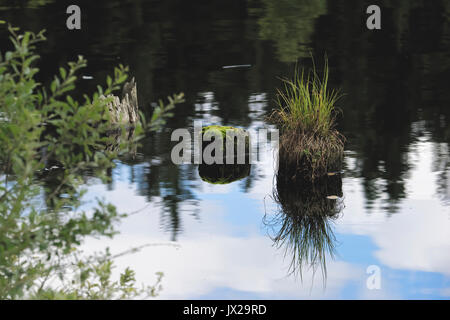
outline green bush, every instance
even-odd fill
[[[114,224],[126,215],[117,213],[115,207],[99,200],[93,214],[80,210],[81,200],[86,191],[83,187],[83,172],[89,170],[104,181],[108,181],[107,170],[115,166],[113,160],[126,151],[148,130],[156,130],[176,104],[182,101],[182,94],[174,96],[166,107],[161,103],[147,124],[141,113],[142,121],[136,126],[133,138],[129,140],[125,129],[121,131],[125,139],[120,139],[120,148],[106,148],[113,143],[117,143],[117,138],[108,134],[112,125],[107,106],[109,100],[100,98],[118,90],[126,80],[128,69],[122,66],[115,68],[113,77],[107,77],[105,89],[99,86],[92,96],[84,95],[84,101],[80,102],[68,95],[75,90],[77,72],[86,65],[86,60],[80,57],[65,68],[61,68],[47,89],[35,79],[39,69],[34,66],[39,57],[35,54],[36,44],[45,40],[44,31],[37,34],[30,32],[19,33],[19,29],[9,26],[12,51],[0,52],[0,299],[35,298],[57,298],[90,299],[128,298],[145,293],[152,295],[157,293],[155,286],[137,290],[132,271],[127,269],[118,281],[111,281],[112,257],[108,252],[83,259],[78,247],[86,236],[111,236],[115,235]],[[59,169],[52,187],[44,187],[37,178],[42,175],[49,160],[56,161]],[[44,192],[46,204],[39,203]]]

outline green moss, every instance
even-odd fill
[[[238,130],[238,128],[235,128],[231,126],[209,125],[211,126],[202,127],[202,134],[206,133],[208,131],[213,130],[221,133],[224,138],[226,137],[226,131],[229,130]]]
[[[238,149],[237,147],[240,139],[240,137],[244,137],[245,145],[245,151],[247,154],[250,150],[250,138],[249,134],[245,129],[228,126],[213,125],[207,126],[202,128],[202,137],[208,132],[209,135],[216,136],[221,135],[223,139],[223,151],[225,157],[227,138],[233,139],[234,143],[234,154],[236,155]],[[205,140],[202,145],[204,149],[210,142]]]
[[[237,128],[230,126],[211,125],[202,128],[202,135],[204,135],[208,131],[211,135],[213,133],[217,133],[221,134],[224,139],[229,135],[233,134],[234,135],[239,136],[244,135],[244,136],[248,134],[247,131],[241,128]],[[248,140],[247,138],[246,141]]]

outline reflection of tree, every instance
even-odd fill
[[[54,0],[24,0],[20,1],[14,0],[0,0],[0,6],[9,7],[19,7],[32,8],[36,8],[47,5],[50,3],[56,1]]]
[[[82,54],[90,60],[86,74],[94,76],[93,80],[80,82],[80,92],[88,91],[105,78],[106,71],[119,62],[129,66],[137,81],[140,109],[147,115],[151,114],[151,103],[176,91],[184,91],[186,99],[184,106],[177,109],[177,116],[169,120],[168,127],[176,128],[192,126],[192,118],[196,118],[195,107],[201,92],[212,92],[217,109],[208,112],[219,117],[224,124],[246,127],[250,125],[248,101],[251,94],[274,90],[277,75],[283,75],[285,66],[274,60],[270,46],[258,40],[254,26],[255,21],[245,15],[246,1],[236,2],[232,5],[218,2],[209,2],[197,7],[180,0],[159,2],[138,0],[125,3],[121,0],[101,1],[80,0],[76,3],[82,8],[82,30],[68,34],[64,23],[52,23],[56,20],[64,22],[67,15],[61,8],[73,3],[67,0],[52,1],[38,9],[26,10],[31,1],[24,1],[18,6],[16,1],[0,0],[4,6],[18,8],[2,11],[2,19],[32,29],[47,28],[48,41],[43,49],[40,77],[44,83],[47,76],[55,72],[48,67],[58,61],[62,64],[74,55]],[[167,170],[171,174],[178,169],[169,162],[149,165],[155,186],[162,186],[162,182],[154,179],[165,175],[155,173]],[[143,152],[152,149],[151,153],[132,163],[140,163],[160,158],[158,147],[144,146]],[[250,68],[225,70],[222,65],[251,64]],[[167,141],[161,141],[162,150],[167,151],[166,145]],[[160,193],[154,188],[152,193]]]
[[[433,145],[434,149],[434,158],[432,172],[438,172],[437,181],[437,192],[444,203],[445,204],[450,204],[450,156],[449,145],[446,143],[436,143]]]
[[[315,26],[315,20],[321,15],[326,13],[327,9],[325,0],[263,0],[264,6],[264,15],[259,19],[260,33],[261,39],[274,41],[276,46],[278,55],[281,61],[286,62],[293,62],[302,57],[307,57],[310,55],[311,41]]]
[[[210,80],[214,87],[215,98],[220,108],[212,113],[223,119],[223,125],[228,125],[231,123],[235,123],[241,126],[246,126],[250,124],[249,113],[249,99],[250,95],[249,84],[246,78],[247,70],[235,69],[215,71],[210,74]]]
[[[405,182],[410,168],[407,149],[421,133],[411,130],[411,124],[424,119],[424,130],[431,133],[432,141],[448,144],[450,140],[450,92],[446,81],[450,77],[449,40],[449,2],[442,0],[423,2],[382,0],[378,2],[382,9],[382,31],[370,32],[364,28],[365,10],[371,2],[339,0],[319,1],[263,0],[263,9],[256,16],[247,14],[248,8],[255,1],[206,2],[199,7],[180,0],[168,1],[77,1],[86,16],[81,31],[68,35],[64,22],[67,14],[61,8],[73,2],[57,0],[39,9],[25,10],[1,10],[2,19],[37,31],[45,27],[49,41],[43,49],[40,77],[44,78],[56,72],[48,66],[70,60],[75,54],[83,54],[91,61],[86,72],[95,79],[82,82],[81,91],[85,92],[104,79],[106,71],[119,62],[129,65],[137,80],[141,110],[148,115],[151,111],[150,103],[178,91],[185,91],[186,103],[169,122],[171,128],[189,127],[199,115],[194,109],[201,92],[212,92],[215,108],[207,113],[217,116],[222,124],[248,127],[259,120],[251,118],[248,101],[251,94],[264,92],[266,101],[273,101],[273,90],[279,86],[276,76],[286,76],[291,68],[280,61],[293,61],[308,54],[310,46],[318,63],[326,51],[329,57],[333,86],[341,88],[346,95],[340,104],[344,115],[338,122],[347,139],[347,149],[355,154],[356,169],[348,174],[362,179],[368,208],[379,198],[392,213],[396,211],[399,203],[406,195]],[[130,179],[137,182],[140,193],[150,198],[161,197],[165,210],[163,216],[169,230],[181,231],[182,219],[177,215],[183,204],[195,202],[193,195],[197,168],[193,166],[174,166],[169,159],[169,136],[156,134],[144,143],[135,160],[125,161],[133,167]],[[254,166],[248,178],[239,183],[248,191],[259,177],[258,166]],[[224,65],[251,64],[247,69],[221,69]],[[17,6],[17,1],[0,0],[2,7]],[[447,174],[441,174],[438,183],[443,191]],[[257,38],[274,41],[277,55],[269,42]],[[1,36],[1,48],[7,38]],[[21,5],[27,7],[27,1],[21,1]],[[435,155],[442,158],[442,152]]]
[[[178,166],[171,162],[170,154],[172,145],[166,141],[170,141],[170,132],[159,132],[151,135],[142,142],[142,147],[137,151],[142,157],[133,161],[128,161],[125,163],[131,166],[130,183],[136,183],[140,194],[147,197],[149,202],[159,198],[162,210],[161,215],[161,222],[166,230],[171,232],[171,240],[175,241],[178,235],[182,230],[182,220],[180,215],[186,211],[191,214],[195,214],[196,198],[193,192],[197,186],[194,182],[196,178],[195,173],[196,166],[187,164]]]
[[[320,56],[327,51],[335,76],[332,80],[346,94],[339,105],[343,110],[343,116],[339,121],[341,131],[348,139],[347,149],[353,151],[356,159],[355,172],[349,172],[352,176],[362,177],[367,207],[371,208],[375,200],[385,198],[383,204],[390,213],[396,212],[401,201],[406,197],[405,181],[412,164],[408,157],[409,146],[426,131],[430,133],[434,141],[449,143],[448,132],[450,96],[446,79],[450,76],[449,41],[448,14],[449,6],[447,1],[424,2],[398,1],[379,1],[383,13],[382,28],[379,32],[371,32],[364,28],[361,23],[366,17],[365,10],[371,1],[364,1],[356,3],[342,0],[333,1],[329,0],[328,5],[329,14],[318,20],[312,44],[316,56]],[[414,124],[422,120],[424,124],[417,131]]]
[[[313,183],[304,179],[294,178],[285,170],[279,170],[276,179],[276,185],[273,196],[279,207],[279,212],[266,223],[276,232],[273,238],[275,245],[279,248],[285,247],[286,256],[291,256],[290,272],[302,275],[303,268],[311,268],[315,272],[319,266],[325,278],[326,274],[326,255],[334,255],[335,239],[332,227],[330,223],[333,219],[337,219],[343,207],[342,200],[338,198],[342,196],[342,182],[339,175],[327,177]]]
[[[26,10],[22,9],[2,11],[2,19],[33,29],[47,28],[48,43],[43,50],[40,76],[45,83],[47,74],[53,74],[48,65],[67,60],[73,55],[82,54],[90,59],[86,74],[92,75],[95,79],[79,83],[81,92],[88,91],[106,77],[106,70],[120,62],[129,66],[137,80],[140,109],[147,115],[151,114],[151,103],[177,90],[185,92],[186,102],[184,106],[177,108],[177,115],[168,121],[168,127],[174,128],[189,127],[195,114],[195,106],[200,92],[213,92],[219,110],[212,111],[228,124],[246,126],[250,124],[248,116],[248,101],[251,93],[264,91],[261,86],[271,89],[273,80],[266,82],[262,80],[269,69],[278,70],[270,54],[264,54],[266,48],[260,48],[258,58],[262,60],[258,69],[223,70],[223,65],[248,63],[255,66],[254,43],[247,40],[252,29],[242,22],[241,14],[245,8],[245,0],[237,6],[222,5],[217,2],[210,2],[199,8],[181,1],[154,2],[138,0],[124,4],[122,0],[94,1],[81,0],[77,3],[82,9],[82,30],[68,34],[64,23],[66,17],[64,3],[73,4],[69,1],[53,1],[38,9]],[[162,222],[175,240],[182,228],[182,211],[188,207],[191,214],[196,200],[192,190],[196,188],[197,166],[175,166],[170,159],[170,134],[164,132],[154,134],[143,142],[135,159],[122,159],[131,169],[130,181],[137,183],[140,194],[147,196],[149,200],[161,199],[162,213]],[[17,3],[2,1],[7,6],[16,6]],[[64,22],[59,25],[52,22],[56,19]],[[29,3],[24,2],[20,6],[29,7]],[[218,28],[224,32],[217,32]]]

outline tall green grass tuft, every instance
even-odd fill
[[[296,68],[293,79],[283,79],[284,91],[278,89],[277,99],[278,109],[273,112],[272,118],[282,126],[282,128],[287,130],[294,129],[309,132],[313,132],[320,135],[327,135],[334,126],[335,118],[335,106],[339,96],[339,92],[328,88],[328,77],[329,71],[327,59],[326,59],[322,77],[319,76],[314,67],[311,71],[307,72],[303,69],[300,71]]]
[[[336,165],[342,158],[345,138],[335,129],[335,122],[337,111],[336,104],[340,96],[338,91],[328,87],[329,66],[326,58],[322,76],[317,73],[315,65],[312,70],[307,72],[303,68],[300,72],[296,67],[293,79],[283,79],[283,88],[278,90],[276,99],[277,107],[269,116],[269,120],[279,125],[281,131],[279,152],[286,166],[297,166],[304,176],[308,176],[313,179],[324,174],[329,170],[336,170]]]

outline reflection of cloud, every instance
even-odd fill
[[[225,194],[229,193],[233,190],[234,186],[235,185],[225,184],[211,184],[203,181],[199,181],[200,186],[201,184],[201,189],[202,193],[207,194]]]
[[[449,216],[442,214],[440,207],[428,202],[416,202],[415,209],[421,208],[420,212],[415,211],[413,214],[404,214],[395,216],[379,230],[373,237],[375,242],[380,248],[375,255],[385,264],[393,268],[437,272],[450,275],[450,221]]]
[[[440,291],[440,294],[445,297],[450,297],[450,286],[449,288],[445,288]]]
[[[161,244],[143,249],[139,252],[123,256],[116,260],[116,271],[120,271],[129,266],[136,271],[138,283],[153,284],[156,278],[154,272],[163,271],[163,290],[160,297],[169,299],[188,298],[201,298],[221,289],[230,290],[237,295],[248,293],[257,298],[332,298],[338,296],[340,289],[353,279],[364,285],[365,273],[349,264],[330,260],[328,265],[329,269],[325,291],[320,273],[316,273],[312,284],[313,275],[311,270],[306,270],[303,275],[304,283],[293,277],[286,277],[290,260],[284,257],[282,251],[276,249],[270,239],[259,232],[259,223],[252,223],[261,219],[259,210],[252,212],[229,212],[221,200],[205,200],[200,203],[202,215],[200,221],[190,216],[184,217],[185,232],[180,236],[179,249],[167,244],[168,237],[159,227],[159,208],[153,205],[138,214],[133,215],[124,220],[120,226],[121,233],[111,240],[88,239],[82,248],[87,252],[101,250],[109,246],[113,255],[146,244]],[[145,206],[144,198],[136,195],[134,191],[119,182],[114,190],[108,192],[108,196],[118,208],[119,212],[136,210]],[[90,189],[98,195],[105,192],[101,186],[94,186]],[[235,225],[236,215],[247,215],[239,220],[243,225]],[[239,230],[243,232],[236,235]]]
[[[406,185],[409,190],[407,199],[400,205],[398,213],[386,218],[384,211],[375,211],[370,215],[366,215],[361,198],[352,196],[353,193],[359,194],[361,191],[358,179],[348,180],[344,183],[346,198],[346,208],[344,216],[338,223],[338,229],[342,232],[370,236],[379,249],[374,253],[381,263],[394,269],[434,272],[450,275],[450,210],[441,204],[435,195],[434,182],[437,173],[432,171],[432,163],[431,154],[432,142],[421,142],[412,146],[412,151],[409,155],[415,166]]]
[[[336,234],[362,235],[378,248],[360,246],[358,236],[343,242],[337,249],[338,258],[340,250],[350,252],[358,260],[350,262],[327,259],[327,282],[324,290],[320,272],[316,273],[313,284],[311,270],[303,271],[303,283],[293,277],[286,277],[290,261],[289,257],[283,258],[284,250],[277,250],[261,228],[262,219],[265,211],[270,215],[272,201],[266,196],[272,192],[273,172],[273,159],[268,156],[260,167],[265,176],[246,193],[239,192],[238,185],[216,186],[204,184],[202,191],[198,191],[200,216],[188,215],[184,204],[177,214],[183,215],[183,232],[179,238],[180,248],[165,245],[146,248],[137,253],[117,258],[118,271],[128,266],[136,270],[138,282],[152,284],[155,280],[155,272],[164,271],[162,298],[203,298],[207,297],[292,299],[307,298],[339,298],[394,299],[408,297],[413,293],[404,291],[411,286],[422,296],[428,294],[427,288],[436,294],[447,297],[449,292],[444,286],[432,288],[431,283],[417,285],[416,280],[404,276],[404,271],[399,275],[395,269],[416,271],[435,272],[448,276],[450,272],[450,232],[450,215],[447,208],[434,196],[435,192],[432,188],[435,177],[431,171],[428,149],[424,147],[413,155],[409,155],[415,164],[407,184],[409,198],[400,203],[398,213],[389,217],[383,209],[381,198],[369,215],[365,209],[361,180],[344,178],[343,184],[345,208],[342,217],[336,221]],[[130,212],[146,207],[141,213],[130,216],[119,225],[121,233],[111,240],[88,240],[83,247],[87,250],[99,250],[109,245],[113,254],[149,243],[165,244],[171,237],[160,228],[160,208],[156,202],[149,205],[146,198],[138,195],[137,190],[125,181],[117,180],[112,191],[98,185],[89,187],[88,195],[105,196],[118,206],[118,212]],[[378,264],[382,271],[382,290],[367,290],[365,282],[367,278],[366,269],[369,264]],[[376,260],[369,260],[366,255],[375,256]]]
[[[335,297],[343,285],[354,278],[358,273],[363,277],[362,271],[342,262],[331,262],[325,291],[320,280],[316,280],[313,284],[306,280],[312,277],[307,271],[304,276],[304,283],[292,277],[286,277],[286,267],[281,253],[273,248],[270,239],[260,236],[242,238],[220,235],[201,236],[182,242],[180,249],[167,246],[156,246],[145,249],[140,252],[117,259],[118,270],[122,270],[129,265],[137,272],[137,280],[146,283],[152,283],[155,278],[154,273],[159,270],[164,272],[163,284],[164,288],[159,297],[165,299],[194,299],[208,294],[220,288],[251,293],[256,297],[285,298],[318,298]],[[125,250],[140,243],[151,242],[158,242],[156,238],[136,237],[129,235],[121,235],[111,241],[110,246],[116,250]],[[96,243],[90,242],[89,247],[94,248]]]

